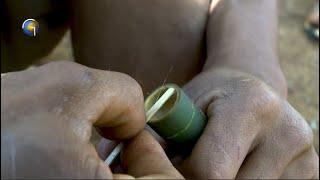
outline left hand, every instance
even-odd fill
[[[54,62],[31,70],[9,73],[1,77],[1,179],[16,178],[41,178],[75,178],[90,179],[101,178],[105,179],[142,177],[149,178],[183,178],[172,165],[159,144],[146,132],[141,130],[145,127],[145,116],[142,90],[138,83],[130,77],[122,73],[92,69],[72,62]],[[93,125],[100,128],[104,137],[119,140],[130,139],[124,149],[124,162],[129,174],[125,175],[113,174],[110,169],[99,157],[94,146],[89,142]]]
[[[312,144],[313,140],[313,134],[311,129],[303,118],[286,100],[281,97],[270,87],[262,81],[248,74],[229,69],[216,69],[203,72],[186,85],[184,89],[186,92],[194,101],[208,116],[208,123],[202,135],[199,139],[192,151],[191,155],[178,166],[184,176],[200,179],[211,179],[248,178],[252,179],[261,178],[317,178],[319,171],[318,157]]]

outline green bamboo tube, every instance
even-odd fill
[[[207,119],[204,113],[197,107],[193,103],[187,95],[183,91],[181,88],[174,84],[168,84],[158,88],[146,99],[145,104],[146,111],[148,111],[161,95],[165,93],[167,89],[171,88],[171,87],[175,89],[175,92],[157,112],[149,121],[148,124],[161,136],[167,140],[171,141],[175,143],[187,143],[192,142],[197,140],[201,134],[206,124]]]

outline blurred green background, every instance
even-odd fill
[[[318,52],[319,45],[319,41],[311,40],[305,33],[303,29],[303,24],[307,15],[311,12],[315,2],[314,0],[281,0],[279,4],[279,52],[280,62],[288,83],[288,100],[306,119],[312,128],[315,134],[314,143],[318,153],[319,151],[319,50]],[[70,38],[70,33],[68,32],[51,54],[40,61],[45,62],[56,60],[73,60]]]

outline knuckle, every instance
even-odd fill
[[[210,116],[214,116],[218,118],[220,115],[221,117],[234,115],[233,116],[244,117],[239,119],[248,120],[253,123],[257,123],[270,126],[277,120],[279,119],[278,117],[281,113],[282,101],[280,97],[269,87],[263,82],[257,79],[250,77],[241,77],[240,79],[236,79],[232,82],[230,82],[230,86],[224,90],[224,92],[220,93],[219,97],[222,97],[214,100],[210,103],[207,108],[207,112]]]
[[[98,79],[95,83],[96,86],[104,92],[109,90],[116,91],[114,94],[118,96],[114,98],[119,98],[118,95],[121,94],[125,101],[126,101],[126,105],[131,108],[136,107],[144,107],[140,104],[143,104],[143,92],[141,87],[138,82],[128,75],[123,73],[110,71],[103,71],[97,70],[98,74],[97,75]]]
[[[302,121],[302,124],[298,130],[301,133],[299,133],[301,137],[301,140],[306,147],[308,147],[312,146],[313,142],[313,133],[311,129],[308,125],[304,120],[300,120]]]
[[[61,67],[61,70],[66,69],[78,67],[82,66],[78,64],[71,61],[63,60],[59,61],[50,62],[44,66],[50,67],[50,69],[54,68],[58,68],[60,69]]]
[[[276,116],[279,115],[281,107],[281,98],[266,84],[260,80],[255,78],[249,77],[244,77],[237,79],[233,82],[232,92],[227,94],[231,94],[232,98],[228,98],[234,100],[229,104],[234,104],[235,108],[239,109],[239,111],[244,112],[250,113],[259,119],[276,119]]]
[[[315,179],[319,179],[319,158],[317,153],[314,148],[312,148],[313,152],[312,150],[312,154],[311,158],[312,158],[310,165],[311,163],[310,167],[311,166],[310,168],[313,172],[313,178]]]
[[[303,149],[312,146],[313,142],[313,133],[311,129],[305,120],[300,116],[296,117],[294,117],[290,119],[287,125],[287,131],[289,143],[293,145],[294,146],[299,147]]]
[[[82,79],[82,75],[86,73],[87,72],[89,68],[86,68],[86,67],[76,63],[69,61],[58,61],[54,62],[51,62],[45,65],[44,64],[44,68],[48,69],[48,72],[54,74],[60,81],[63,80],[63,82],[67,82],[73,84],[75,84],[81,81]]]
[[[125,88],[127,90],[131,97],[138,98],[143,98],[142,88],[141,87],[139,83],[134,79],[130,76],[124,73],[115,72],[117,76],[117,79],[119,79],[119,84],[121,87],[119,88]]]
[[[123,94],[130,97],[131,98],[143,98],[142,88],[141,87],[137,81],[128,75],[124,73],[112,71],[107,71],[95,69],[87,68],[81,68],[83,69],[79,71],[78,75],[81,83],[84,84],[90,84],[95,90],[99,90],[103,92],[106,91],[112,90],[113,91],[117,91],[116,95],[117,94]]]
[[[275,119],[276,116],[280,114],[281,101],[280,97],[267,85],[263,82],[259,80],[255,79],[246,83],[246,87],[247,89],[245,92],[247,93],[246,98],[247,105],[251,113],[252,111],[254,114],[258,116],[263,118],[261,119]]]
[[[97,83],[98,75],[97,71],[74,62],[68,61],[56,61],[58,62],[53,62],[46,65],[43,70],[47,74],[43,76],[44,80],[50,80],[51,84],[50,86],[54,86],[62,95],[71,97],[75,96],[79,93],[91,92],[89,90],[95,87]]]

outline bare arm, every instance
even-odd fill
[[[277,17],[275,0],[226,0],[220,2],[210,14],[207,30],[207,58],[203,71],[184,86],[184,90],[205,113],[208,117],[208,122],[206,128],[194,147],[190,156],[182,163],[181,170],[185,176],[204,179],[230,179],[237,178],[241,179],[316,178],[319,171],[318,157],[312,144],[313,135],[312,131],[305,120],[285,99],[287,92],[285,80],[279,65],[277,54]]]
[[[209,19],[207,31],[208,57],[205,66],[205,70],[213,67],[217,68],[222,67],[231,68],[251,74],[261,79],[271,86],[282,95],[286,97],[287,91],[286,82],[279,65],[277,53],[277,2],[274,0],[240,0],[230,0],[226,1],[221,1],[213,10]]]

